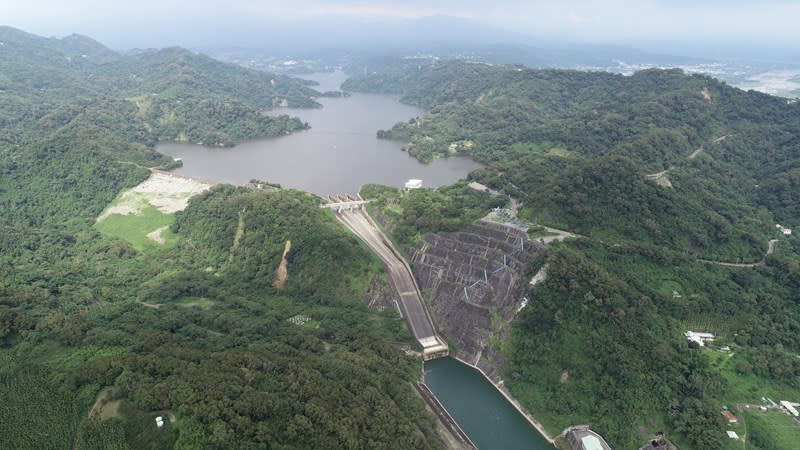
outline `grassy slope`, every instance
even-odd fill
[[[161,236],[166,242],[161,244],[149,238],[147,234],[157,229],[171,225],[174,221],[174,214],[165,214],[161,212],[154,206],[148,206],[136,214],[113,214],[96,223],[95,228],[101,233],[124,240],[140,251],[155,248],[161,248],[175,244],[176,237],[169,229],[162,231]]]
[[[762,412],[759,410],[750,409],[744,413],[746,424],[748,443],[739,447],[749,450],[766,450],[770,448],[777,450],[791,450],[796,449],[800,440],[800,423],[782,411],[776,411],[770,410],[766,412]],[[766,435],[767,437],[755,436],[753,435],[760,434]]]

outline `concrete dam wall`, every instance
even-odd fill
[[[542,245],[529,239],[524,231],[492,222],[479,221],[462,232],[433,234],[428,236],[414,249],[410,263],[419,286],[441,331],[457,346],[456,356],[479,367],[492,378],[496,378],[503,363],[498,344],[504,340],[511,322],[524,303],[533,262],[546,251]]]

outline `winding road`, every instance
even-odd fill
[[[745,268],[751,268],[759,266],[765,265],[766,257],[774,252],[775,246],[779,239],[773,239],[768,242],[768,247],[767,251],[765,255],[760,261],[753,263],[736,263],[718,262],[709,260],[701,259],[697,261],[709,264],[713,264],[726,267]]]
[[[677,167],[673,165],[668,168],[660,172],[655,173],[646,175],[649,179],[653,180],[660,185],[666,187],[673,187],[670,181],[667,177],[668,173]],[[692,152],[687,158],[688,160],[692,160],[705,150],[705,143]],[[729,135],[724,135],[712,140],[711,144],[719,143],[729,137]]]

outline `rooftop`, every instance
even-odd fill
[[[414,189],[421,188],[422,186],[423,180],[419,179],[409,179],[405,184],[405,188],[408,189]]]
[[[583,445],[585,450],[605,450],[600,440],[596,436],[588,435],[581,438],[581,441]]]

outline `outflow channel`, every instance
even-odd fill
[[[448,357],[425,362],[425,383],[455,421],[480,450],[511,450],[516,449],[553,450],[554,448],[503,396],[483,375],[473,368],[454,359]]]
[[[333,210],[337,218],[373,250],[384,263],[391,280],[401,299],[401,307],[412,333],[422,349],[425,362],[425,384],[449,414],[480,450],[500,449],[505,450],[518,449],[549,450],[554,448],[509,402],[482,374],[473,368],[454,359],[447,357],[449,350],[443,339],[438,336],[409,266],[363,209],[364,201],[357,196],[332,196],[327,205],[321,205]]]

